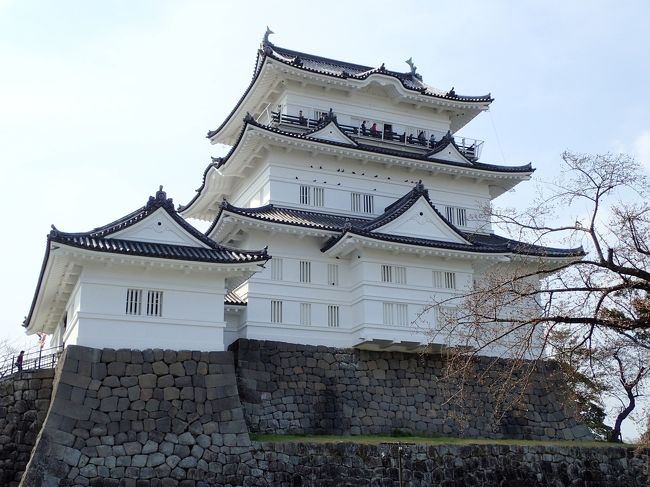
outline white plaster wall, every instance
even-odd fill
[[[441,134],[445,134],[450,127],[450,120],[448,112],[439,112],[432,108],[424,107],[419,109],[409,103],[395,103],[396,96],[387,96],[385,92],[379,92],[375,95],[368,93],[351,91],[346,93],[335,90],[326,92],[315,86],[306,86],[299,90],[291,89],[286,90],[282,99],[288,114],[297,115],[299,110],[303,110],[304,117],[314,118],[313,110],[328,112],[331,107],[337,116],[339,123],[350,125],[357,125],[364,120],[368,121],[368,129],[373,122],[382,123],[392,123],[396,132],[401,132],[407,128],[433,130]]]
[[[80,309],[75,320],[69,321],[65,343],[97,347],[128,348],[161,348],[207,350],[224,350],[223,330],[225,326],[223,301],[224,295],[224,275],[220,272],[186,272],[135,265],[119,265],[107,266],[96,264],[86,264],[79,280],[79,295]],[[127,288],[143,289],[142,314],[137,316],[125,314]],[[163,291],[162,317],[146,316],[146,290]]]
[[[271,263],[267,264],[267,268],[250,279],[247,285],[248,304],[246,321],[240,329],[241,337],[333,346],[354,346],[362,340],[381,339],[399,341],[426,341],[431,323],[416,321],[418,314],[435,298],[439,300],[454,296],[459,291],[472,285],[473,269],[469,261],[397,254],[384,250],[359,251],[343,259],[328,258],[320,250],[324,240],[312,237],[298,238],[292,235],[254,231],[249,234],[243,245],[252,247],[268,242],[270,254],[284,263],[282,281],[271,280]],[[384,325],[383,306],[384,302],[408,304],[408,325]],[[456,272],[457,290],[433,289],[433,269]],[[381,282],[381,264],[406,267],[406,284]],[[327,305],[338,305],[340,309],[340,328],[334,329],[327,327]],[[301,260],[311,261],[312,283],[299,282],[299,264]],[[311,304],[312,315],[311,326],[300,326],[300,306],[302,302]],[[339,265],[339,286],[327,285],[327,263]],[[274,298],[282,301],[282,323],[271,323],[271,302]]]

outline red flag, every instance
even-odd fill
[[[47,335],[44,333],[37,333],[38,339],[38,341],[40,349],[43,349],[44,347]]]

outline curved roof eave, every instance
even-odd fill
[[[406,77],[412,77],[411,73],[401,73],[385,69],[383,65],[378,68],[368,67],[276,47],[271,42],[265,42],[257,53],[255,67],[251,81],[242,95],[220,126],[213,130],[209,130],[206,136],[213,144],[219,142],[215,137],[219,135],[243,106],[250,93],[254,91],[255,86],[269,59],[298,70],[333,78],[348,80],[364,81],[375,75],[380,75],[390,77],[398,81],[400,86],[409,93],[421,96],[425,99],[430,98],[458,103],[462,105],[473,103],[478,103],[487,106],[494,100],[490,94],[478,96],[469,96],[457,95],[452,89],[445,93],[437,93],[419,80],[420,87],[406,85]],[[310,68],[304,65],[303,58],[320,62],[324,61],[334,63],[342,68],[340,73],[331,72]],[[347,74],[345,68],[362,71],[358,74]],[[277,54],[278,52],[291,53],[293,58]]]

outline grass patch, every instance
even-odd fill
[[[609,447],[616,447],[633,448],[637,445],[614,443],[600,441],[538,440],[496,439],[429,436],[413,436],[401,434],[397,435],[360,435],[350,436],[328,435],[292,435],[270,434],[250,434],[251,440],[258,442],[272,442],[276,443],[289,442],[316,443],[346,443],[367,444],[396,443],[409,443],[429,445],[480,445],[555,446],[594,447],[598,448]]]

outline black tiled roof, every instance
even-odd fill
[[[216,225],[220,218],[221,214],[225,211],[239,215],[269,222],[339,232],[348,225],[363,225],[369,222],[371,219],[358,218],[303,210],[291,208],[280,207],[270,204],[261,207],[253,208],[243,208],[234,206],[225,201],[221,203],[221,208],[219,213],[210,227],[206,232],[208,236]]]
[[[81,236],[75,234],[69,235],[58,232],[49,236],[49,241],[64,244],[72,247],[100,252],[122,254],[134,256],[152,257],[187,261],[217,263],[245,263],[266,260],[267,256],[265,251],[259,251],[253,252],[236,250],[223,247],[213,248],[189,247],[189,246],[125,240],[112,238]]]
[[[332,59],[279,47],[267,42],[263,47],[264,54],[286,64],[309,71],[341,78],[365,79],[372,74],[379,73],[398,79],[405,88],[429,96],[457,101],[476,102],[490,102],[494,100],[490,94],[478,96],[467,96],[457,95],[453,89],[445,92],[434,91],[420,79],[419,75],[388,70],[382,65],[378,67],[371,67]]]
[[[194,228],[178,215],[174,208],[172,199],[167,197],[161,186],[155,197],[150,197],[148,203],[143,207],[111,223],[94,229],[88,232],[72,233],[61,232],[54,227],[48,236],[48,241],[61,243],[69,246],[101,252],[202,262],[223,263],[241,263],[261,261],[269,259],[266,250],[246,251],[228,248],[219,245]],[[156,211],[160,208],[164,209],[171,218],[177,223],[189,234],[209,247],[192,246],[135,241],[109,237],[114,233],[125,229],[141,221]]]
[[[385,69],[383,64],[379,67],[375,68],[336,60],[279,47],[265,40],[257,54],[252,80],[233,109],[218,128],[207,133],[207,138],[211,138],[221,130],[241,105],[257,79],[266,58],[271,58],[288,65],[308,71],[343,79],[350,78],[362,80],[375,73],[391,76],[399,80],[406,89],[431,97],[462,102],[482,102],[491,103],[493,99],[490,94],[479,96],[465,96],[457,95],[453,88],[445,93],[434,91],[420,79],[418,75],[414,76],[410,72],[404,73]]]
[[[466,251],[474,253],[498,253],[545,257],[579,257],[585,255],[583,248],[569,249],[563,249],[538,246],[516,241],[495,235],[480,235],[462,231],[463,236],[472,244],[466,244],[396,235],[392,235],[378,232],[365,231],[361,229],[351,229],[331,238],[326,242],[321,251],[326,251],[331,248],[347,234],[360,236],[390,242],[424,247]]]
[[[247,302],[241,298],[231,291],[225,294],[224,299],[224,303],[225,305],[229,305],[246,306]]]

